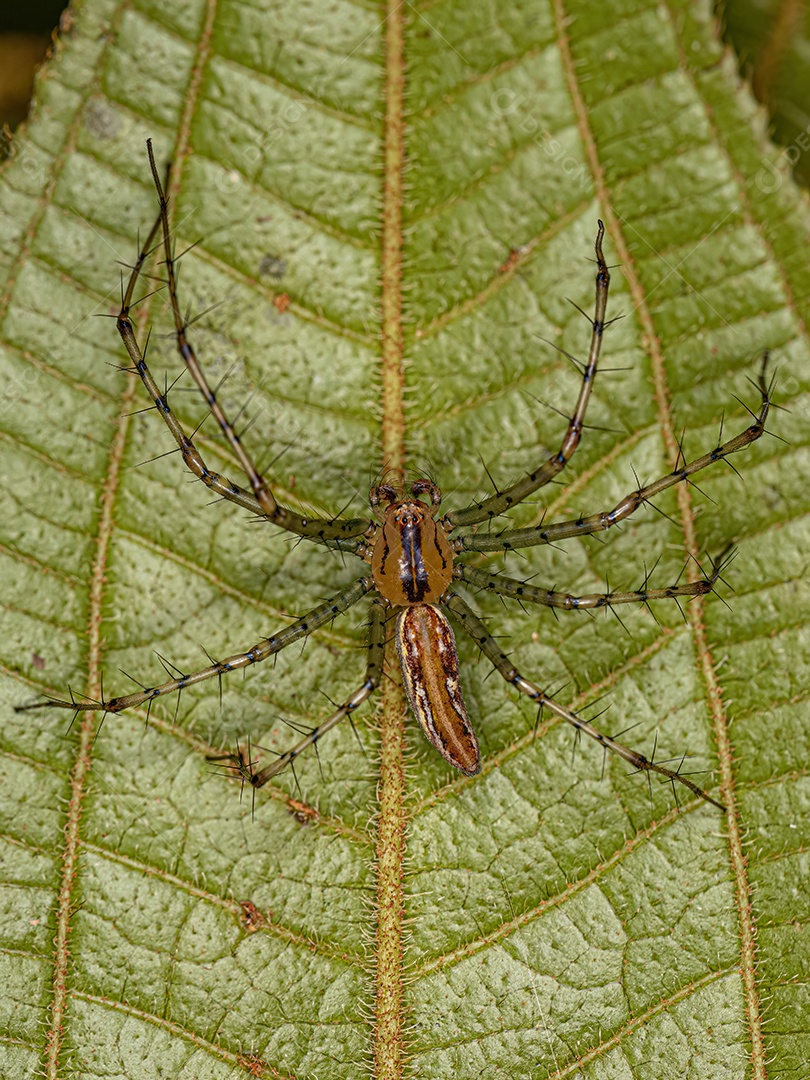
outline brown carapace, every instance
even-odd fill
[[[722,805],[679,771],[653,760],[610,737],[523,677],[457,590],[458,585],[552,608],[587,609],[702,595],[712,591],[725,563],[720,558],[702,579],[651,590],[646,577],[640,589],[573,596],[486,571],[458,559],[465,552],[502,552],[596,534],[621,523],[660,493],[750,445],[764,433],[772,387],[765,381],[766,357],[758,379],[760,405],[747,428],[689,463],[681,453],[671,472],[646,485],[638,485],[612,507],[589,515],[517,529],[497,526],[497,519],[560,475],[579,445],[600,355],[610,278],[602,248],[605,229],[599,220],[596,238],[596,296],[588,358],[577,363],[583,375],[579,393],[559,449],[505,490],[438,516],[441,494],[433,482],[423,478],[410,485],[408,496],[399,484],[381,484],[370,489],[371,508],[382,520],[309,517],[279,503],[268,481],[255,466],[212,389],[190,343],[178,298],[166,193],[148,143],[150,163],[160,210],[129,278],[117,324],[132,363],[131,372],[138,376],[176,443],[187,468],[217,496],[298,537],[338,551],[352,553],[371,565],[371,571],[295,622],[249,648],[200,669],[128,695],[102,700],[52,700],[19,707],[25,709],[48,707],[114,713],[144,705],[189,686],[261,662],[328,623],[365,597],[372,597],[365,681],[340,707],[273,762],[259,770],[238,751],[218,757],[255,787],[261,787],[372,695],[382,676],[388,614],[396,614],[396,639],[408,701],[428,738],[450,764],[470,777],[482,768],[478,742],[462,699],[457,653],[449,613],[510,685],[640,771],[658,774],[716,805]],[[150,372],[130,316],[136,286],[159,233],[178,351],[247,480],[246,488],[210,469]]]

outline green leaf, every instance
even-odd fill
[[[808,208],[784,173],[761,172],[770,148],[704,4],[405,4],[183,4],[86,0],[40,76],[33,115],[0,176],[3,689],[0,1075],[18,1077],[443,1077],[799,1078],[810,1055],[808,636]],[[127,362],[112,319],[120,307],[119,262],[132,262],[157,209],[143,143],[172,164],[172,216],[182,256],[179,287],[193,342],[225,409],[246,426],[245,445],[294,507],[366,515],[368,485],[391,462],[434,475],[453,509],[532,469],[558,447],[570,413],[580,378],[543,338],[581,356],[589,327],[565,297],[591,310],[596,219],[605,219],[612,280],[603,362],[582,443],[562,480],[509,515],[517,525],[609,509],[637,483],[670,471],[682,429],[689,459],[748,426],[759,354],[771,348],[779,372],[771,436],[712,469],[603,536],[474,562],[575,593],[635,587],[658,558],[653,584],[670,585],[688,558],[738,546],[722,595],[688,605],[686,622],[672,605],[591,618],[469,597],[525,674],[588,715],[645,753],[681,760],[727,802],[727,814],[643,779],[545,716],[539,719],[460,637],[463,689],[482,745],[483,772],[461,779],[423,738],[393,681],[346,725],[251,799],[204,760],[222,747],[285,749],[363,682],[366,605],[246,675],[195,685],[180,697],[104,720],[13,708],[47,694],[116,694],[166,678],[155,652],[186,672],[251,645],[363,574],[363,563],[278,534],[194,484],[138,380],[116,369]],[[182,370],[161,291],[137,308],[155,378],[170,385]],[[211,467],[240,482],[238,466],[209,418],[196,438]],[[170,398],[189,431],[206,413],[186,377]]]

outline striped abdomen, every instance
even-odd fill
[[[440,610],[432,605],[421,603],[406,608],[398,615],[396,635],[404,685],[413,711],[429,740],[448,762],[467,775],[474,775],[480,771],[478,742],[461,695],[456,644],[450,624]]]

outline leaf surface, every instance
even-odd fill
[[[40,76],[34,114],[0,175],[2,723],[2,1075],[65,1077],[395,1077],[800,1078],[810,1054],[808,994],[808,542],[808,207],[785,175],[779,185],[758,182],[766,146],[756,111],[717,40],[706,5],[429,3],[384,9],[367,2],[126,4],[87,0]],[[116,694],[166,678],[156,653],[185,672],[252,645],[365,573],[362,562],[289,539],[194,485],[138,381],[117,369],[126,360],[112,320],[120,305],[119,262],[130,263],[157,210],[143,145],[148,136],[171,171],[172,219],[180,260],[180,298],[202,363],[278,494],[301,511],[366,515],[368,485],[392,462],[437,477],[448,508],[464,506],[533,468],[560,444],[571,411],[580,376],[547,341],[582,356],[590,330],[567,298],[592,309],[595,220],[605,219],[612,281],[603,364],[581,446],[561,479],[509,515],[516,526],[607,510],[631,489],[672,469],[683,429],[688,459],[748,425],[758,355],[771,348],[779,369],[775,434],[719,465],[604,536],[472,562],[574,593],[636,587],[657,559],[653,584],[671,585],[688,560],[738,545],[721,598],[610,615],[539,611],[486,596],[469,597],[525,674],[597,721],[642,751],[687,762],[727,804],[727,814],[644,780],[522,703],[460,636],[463,688],[485,761],[475,779],[452,774],[406,714],[395,671],[373,703],[251,800],[207,765],[205,755],[237,744],[282,751],[362,684],[367,604],[246,675],[200,684],[145,711],[69,724],[66,713],[13,711],[42,694]],[[181,371],[163,291],[137,309],[153,373],[169,386]],[[237,464],[209,417],[195,438],[209,465],[240,483]],[[205,419],[204,404],[181,378],[170,400],[189,431]]]

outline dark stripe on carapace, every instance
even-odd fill
[[[401,525],[400,536],[402,549],[400,559],[400,580],[409,602],[413,604],[422,602],[429,589],[429,574],[424,562],[422,549],[423,525],[422,521],[410,521]]]
[[[447,619],[438,608],[428,604],[417,604],[407,608],[398,616],[396,638],[405,689],[414,714],[419,721],[427,738],[447,761],[466,775],[471,776],[481,771],[478,742],[467,713],[460,687],[457,649],[452,629]]]

